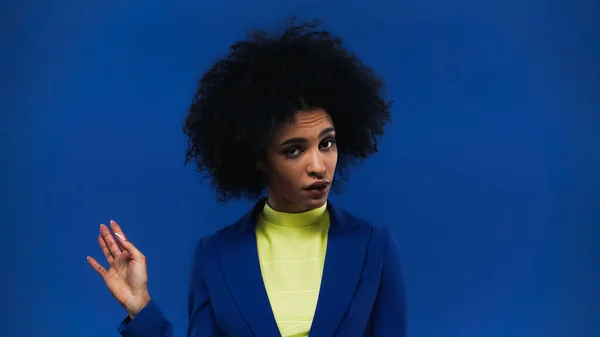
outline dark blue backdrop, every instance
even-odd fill
[[[1,9],[1,97],[3,154],[2,265],[2,336],[117,336],[116,327],[125,314],[86,262],[86,255],[101,257],[96,241],[99,224],[113,218],[120,222],[128,235],[148,257],[151,294],[174,324],[177,336],[185,335],[187,282],[191,252],[198,238],[235,220],[250,206],[244,201],[221,207],[214,200],[214,194],[189,167],[182,167],[186,142],[180,130],[197,81],[204,70],[249,28],[269,26],[297,13],[301,19],[319,18],[388,81],[390,98],[395,99],[394,120],[383,140],[380,153],[355,171],[343,195],[333,199],[359,216],[392,227],[403,247],[412,337],[499,337],[512,336],[578,337],[600,336],[596,320],[600,315],[598,245],[600,241],[600,158],[599,141],[600,51],[598,2],[506,1],[372,1],[135,1],[20,1]]]

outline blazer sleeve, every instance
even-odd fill
[[[384,231],[385,251],[380,284],[378,294],[375,301],[371,319],[371,331],[373,337],[403,337],[408,336],[408,329],[406,315],[405,283],[402,269],[400,249],[397,241],[393,233],[386,227]]]
[[[190,286],[188,296],[188,315],[189,321],[187,337],[214,337],[218,336],[218,332],[212,307],[204,280],[202,264],[203,254],[203,240],[201,240],[194,252],[192,262]],[[156,303],[152,301],[138,313],[133,320],[125,319],[121,324],[118,329],[123,337],[172,337],[173,333],[173,328],[171,324],[165,317]]]

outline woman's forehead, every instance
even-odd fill
[[[333,123],[330,115],[324,109],[315,109],[308,111],[299,111],[291,121],[282,125],[276,130],[275,137],[288,137],[292,134],[307,134],[307,136],[313,133],[318,134],[324,129],[333,127]]]

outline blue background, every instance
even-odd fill
[[[85,260],[88,254],[102,259],[96,241],[99,224],[115,218],[148,258],[151,294],[174,324],[176,336],[185,335],[188,273],[192,249],[199,238],[232,222],[251,206],[243,200],[224,206],[215,203],[214,193],[183,160],[186,141],[180,129],[199,76],[251,27],[271,27],[294,13],[302,19],[320,18],[387,81],[390,98],[395,99],[394,120],[382,142],[380,153],[355,170],[344,194],[331,198],[355,214],[393,228],[403,248],[412,337],[600,336],[599,256],[600,188],[600,4],[593,1],[550,2],[422,1],[163,1],[21,1],[0,6],[1,67],[2,207],[2,336],[117,336],[116,326],[126,315]]]

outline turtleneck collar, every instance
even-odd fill
[[[261,214],[266,222],[279,227],[304,227],[313,225],[319,223],[322,218],[326,213],[327,209],[327,202],[323,205],[317,208],[302,212],[296,213],[281,212],[273,209],[266,201]]]

